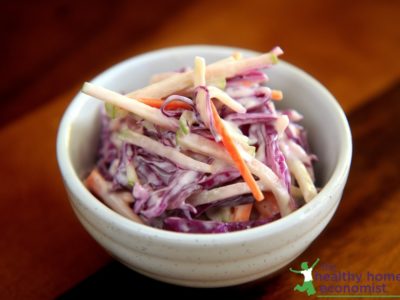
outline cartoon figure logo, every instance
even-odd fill
[[[295,270],[291,268],[290,267],[290,271],[298,274],[302,274],[304,277],[304,281],[302,286],[298,284],[294,287],[294,291],[305,292],[307,292],[308,297],[309,296],[313,295],[317,292],[316,291],[313,284],[312,271],[319,261],[319,258],[313,263],[311,267],[308,267],[308,263],[306,262],[302,262],[301,265],[301,269],[303,270]]]

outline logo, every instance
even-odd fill
[[[315,267],[318,263],[320,258],[316,258],[318,259],[313,263],[311,267],[308,266],[308,262],[302,262],[300,266],[302,270],[295,270],[291,268],[289,270],[294,273],[298,274],[302,274],[304,277],[304,281],[302,285],[298,284],[294,287],[294,291],[305,292],[306,292],[308,296],[311,296],[317,293],[313,284],[312,272]]]
[[[314,296],[318,298],[371,298],[375,299],[384,298],[395,298],[400,299],[400,294],[395,292],[400,290],[400,272],[387,271],[383,272],[374,272],[370,270],[365,270],[362,272],[353,272],[350,270],[344,270],[334,264],[327,262],[321,263],[318,257],[310,267],[308,261],[300,262],[300,270],[289,268],[290,271],[297,274],[303,275],[304,279],[302,284],[296,284],[293,289],[296,292],[305,293],[309,296]],[[319,263],[318,270],[314,269]],[[390,293],[390,286],[394,289]]]

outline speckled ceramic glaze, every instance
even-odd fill
[[[80,222],[99,244],[103,246],[112,256],[134,270],[153,278],[176,284],[197,287],[219,287],[245,283],[271,274],[288,264],[305,250],[320,233],[331,219],[339,203],[348,174],[351,160],[352,147],[350,130],[344,114],[334,97],[317,81],[296,67],[282,61],[271,69],[267,70],[270,81],[269,86],[283,90],[284,100],[281,107],[293,107],[305,116],[304,125],[308,130],[313,152],[317,154],[320,160],[316,167],[318,185],[323,187],[319,194],[309,203],[285,218],[263,226],[238,232],[219,234],[185,234],[164,231],[135,223],[119,215],[98,201],[83,185],[82,179],[94,165],[100,130],[99,108],[102,103],[82,94],[78,94],[73,100],[64,115],[59,130],[57,144],[57,156],[63,179],[70,198],[71,204]],[[208,63],[229,56],[235,49],[224,47],[202,46],[188,46],[160,50],[132,58],[114,66],[98,76],[92,82],[117,91],[127,92],[146,85],[151,75],[158,72],[174,70],[183,66],[192,65],[194,56],[199,55],[205,57]],[[240,49],[246,57],[256,53]]]

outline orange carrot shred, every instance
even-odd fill
[[[254,208],[258,211],[261,216],[265,218],[269,218],[272,217],[278,213],[279,213],[279,209],[275,196],[270,192],[264,192],[265,199],[263,201],[257,202],[255,203]]]
[[[238,149],[233,140],[230,136],[228,131],[222,121],[213,103],[211,101],[211,106],[217,132],[220,134],[223,143],[226,149],[232,158],[234,162],[238,168],[244,180],[248,185],[254,197],[258,201],[264,200],[264,196],[251,173],[249,169],[241,156]]]
[[[253,206],[252,202],[248,204],[239,205],[235,207],[234,206],[233,221],[237,222],[248,221],[250,218],[251,213]]]
[[[163,105],[164,101],[165,100],[154,98],[138,98],[140,99],[136,99],[136,100],[152,107],[159,108]],[[181,109],[185,109],[189,110],[192,108],[189,104],[179,101],[172,101],[166,105],[166,108],[170,110]]]
[[[283,99],[283,94],[281,90],[271,90],[271,99],[274,100],[279,101]]]

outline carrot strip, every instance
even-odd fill
[[[274,100],[279,101],[283,99],[283,94],[281,90],[271,90],[271,99]]]
[[[142,219],[135,213],[133,211],[130,206],[134,201],[131,193],[127,192],[112,192],[112,183],[105,180],[96,168],[95,168],[86,179],[85,182],[86,187],[97,197],[108,206],[125,217],[130,219],[136,222],[143,224]]]
[[[155,108],[160,108],[164,102],[164,100],[155,98],[138,98],[140,99],[135,99],[138,100],[140,102]],[[170,110],[183,109],[191,110],[192,108],[189,104],[179,101],[172,101],[166,105],[166,108]]]
[[[234,208],[233,217],[233,221],[236,222],[248,221],[250,217],[253,206],[252,202],[248,204],[239,205],[235,207]]]
[[[251,173],[249,169],[241,156],[238,149],[233,140],[230,136],[228,131],[222,121],[214,105],[211,101],[211,106],[217,132],[221,135],[223,144],[235,163],[239,170],[244,180],[248,185],[254,197],[258,201],[264,200],[264,196]]]
[[[255,203],[254,207],[260,214],[263,217],[269,218],[272,217],[278,213],[279,213],[279,209],[276,198],[275,197],[271,192],[264,192],[265,200]]]

